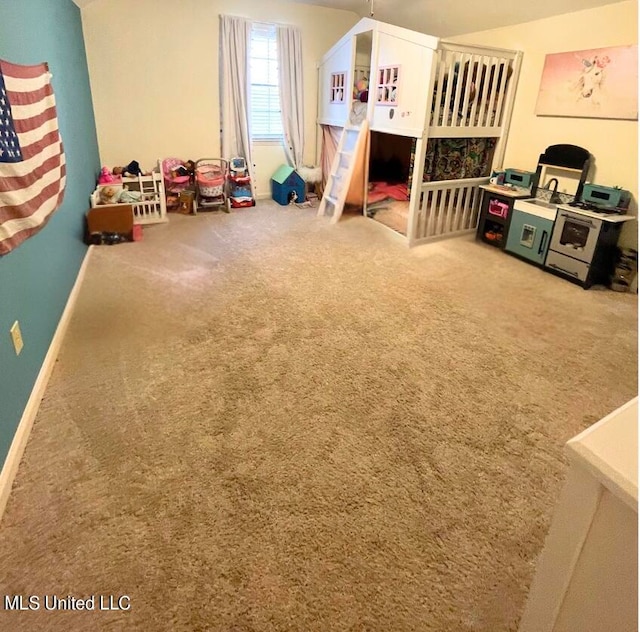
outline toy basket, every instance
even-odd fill
[[[194,213],[201,209],[212,209],[219,208],[229,213],[226,186],[228,164],[226,160],[219,158],[204,158],[196,161],[194,171],[195,198],[194,207]]]
[[[196,161],[195,174],[196,186],[201,196],[211,198],[219,197],[223,195],[226,175],[226,162],[219,159],[204,159]]]

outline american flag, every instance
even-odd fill
[[[63,201],[66,179],[66,168],[64,152],[58,128],[55,100],[51,84],[51,75],[46,63],[30,66],[19,65],[0,60],[0,255],[6,254],[44,227],[50,216]]]

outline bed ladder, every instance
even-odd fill
[[[331,219],[331,223],[336,223],[342,214],[356,165],[364,159],[365,140],[368,136],[368,123],[365,119],[359,127],[345,127],[342,132],[321,202],[317,213],[318,217],[328,215]]]

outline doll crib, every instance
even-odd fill
[[[132,191],[136,191],[141,194],[140,201],[131,204],[133,213],[133,223],[142,225],[167,222],[164,182],[162,174],[157,170],[148,175],[133,177],[123,177],[119,183],[113,183],[99,184],[90,197],[91,208],[99,207],[104,208],[120,206],[122,204],[101,204],[100,191],[104,186],[109,186],[115,189],[121,189],[125,187]]]

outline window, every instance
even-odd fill
[[[250,101],[249,105],[250,113],[250,133],[252,141],[281,141],[283,136],[279,88],[278,57],[276,34],[276,26],[272,24],[265,24],[253,23],[251,32],[249,59]]]
[[[341,72],[339,73],[331,73],[331,80],[330,103],[345,103],[345,82],[346,72]]]
[[[376,100],[377,104],[392,105],[397,105],[397,92],[399,73],[399,66],[385,66],[378,69],[377,92]]]

